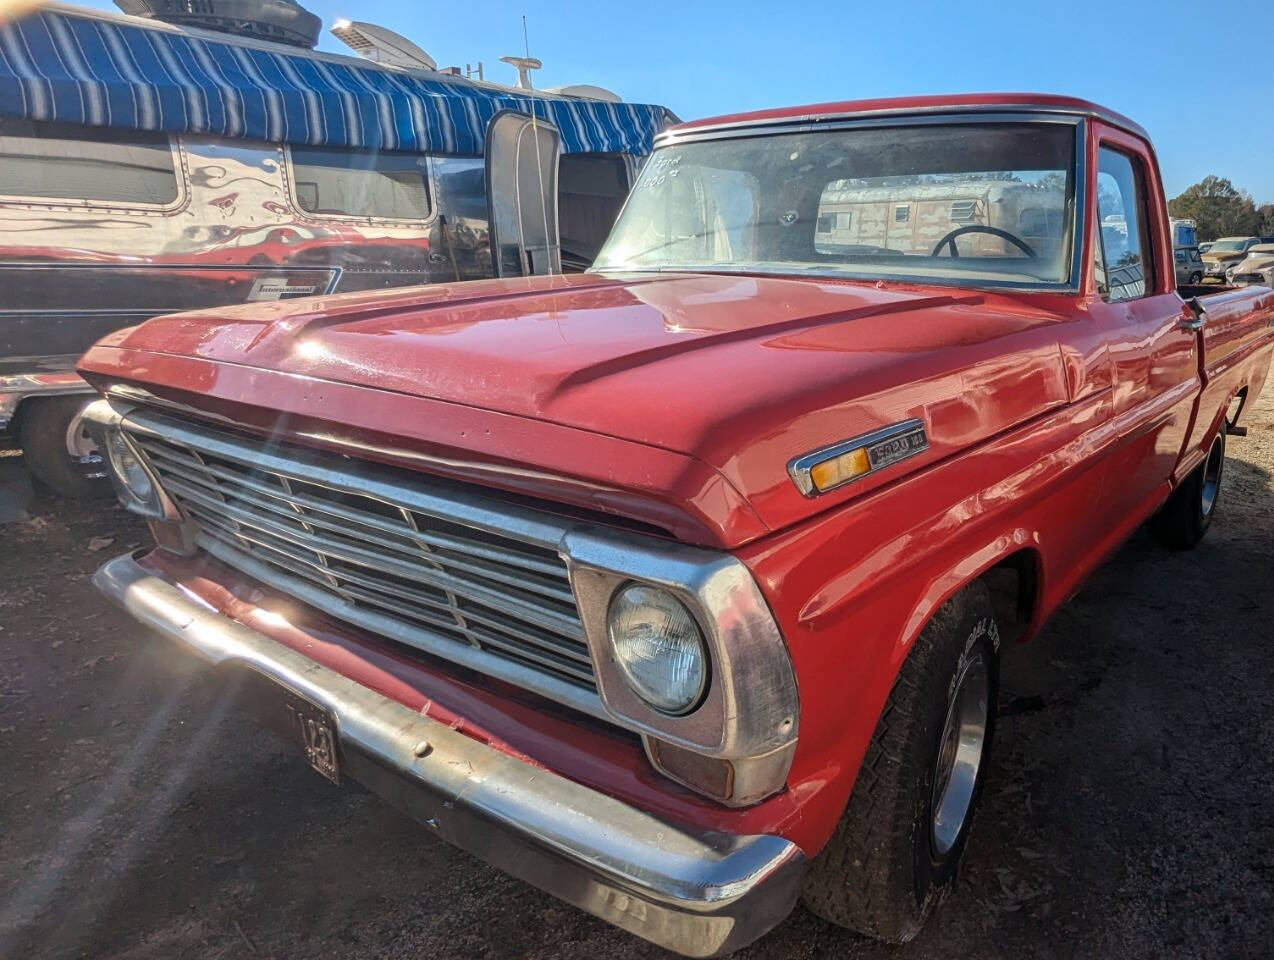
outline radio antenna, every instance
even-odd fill
[[[548,233],[547,208],[547,200],[545,187],[544,172],[542,166],[542,152],[539,141],[537,125],[537,111],[534,103],[531,108],[531,123],[533,135],[535,139],[535,152],[537,168],[537,174],[539,181],[542,219],[547,237]],[[529,51],[529,39],[526,14],[522,14],[522,21],[524,40],[524,63],[528,65],[533,64],[536,69],[540,66],[540,61],[531,58]],[[554,273],[551,255],[549,261],[549,274]],[[525,87],[530,88],[529,76]]]

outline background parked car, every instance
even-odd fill
[[[1230,269],[1229,278],[1232,283],[1243,286],[1250,285],[1260,285],[1274,287],[1274,243],[1259,243],[1249,249],[1245,258]]]
[[[1192,285],[1202,283],[1204,275],[1205,266],[1198,246],[1177,246],[1174,250],[1176,281],[1178,285]]]
[[[1217,239],[1203,255],[1206,277],[1225,281],[1227,269],[1239,262],[1254,245],[1266,242],[1274,242],[1274,238],[1268,238],[1252,236],[1234,236]]]

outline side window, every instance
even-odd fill
[[[176,201],[179,191],[173,153],[165,134],[88,127],[4,118],[0,120],[0,194],[19,197],[160,206]]]
[[[1187,253],[1182,250],[1176,250],[1174,253],[1174,257],[1177,263],[1187,263]]]
[[[400,220],[422,220],[430,217],[431,205],[428,184],[428,157],[416,154],[294,146],[290,148],[291,171],[296,202],[304,212],[312,214]]]
[[[822,192],[816,216],[815,235],[815,252],[822,254],[832,254],[843,251],[856,242],[861,228],[855,229],[854,209],[844,209],[852,204],[842,194],[843,181],[834,181],[825,187]],[[860,203],[856,208],[861,212],[863,208]]]
[[[1095,246],[1095,265],[1099,293],[1109,301],[1129,300],[1144,296],[1152,278],[1146,228],[1144,181],[1137,163],[1126,154],[1104,147],[1099,150],[1099,165],[1097,181],[1098,225],[1098,242]]]

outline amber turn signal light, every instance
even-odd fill
[[[726,801],[732,797],[734,785],[734,772],[732,764],[727,760],[710,757],[648,737],[645,741],[649,758],[657,770],[672,779],[694,790],[714,799]]]
[[[810,478],[816,490],[820,492],[828,490],[868,473],[871,469],[870,459],[866,447],[859,447],[825,460],[810,467]]]

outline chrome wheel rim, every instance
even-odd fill
[[[936,854],[943,857],[955,846],[968,818],[983,757],[987,729],[989,682],[987,662],[984,654],[979,648],[963,663],[949,707],[938,751],[931,802],[931,841]]]
[[[1202,516],[1207,517],[1211,512],[1215,504],[1219,490],[1224,460],[1224,446],[1222,437],[1218,436],[1211,448],[1204,469],[1204,475],[1201,487],[1201,501],[1200,505]]]
[[[69,456],[75,460],[82,460],[97,453],[96,444],[86,427],[83,415],[83,407],[80,412],[73,418],[68,426],[65,437],[66,448]]]

